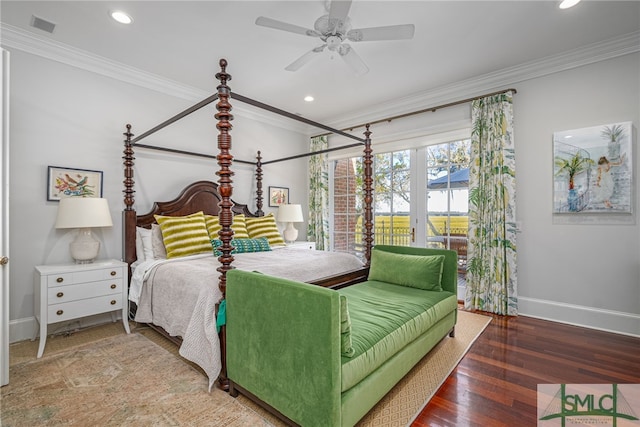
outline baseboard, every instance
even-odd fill
[[[48,335],[83,329],[87,327],[94,326],[114,321],[121,321],[122,317],[120,311],[114,316],[110,313],[105,313],[97,315],[85,317],[64,322],[55,323],[48,325]],[[21,319],[13,320],[9,321],[9,342],[12,343],[28,340],[33,340],[36,334],[40,329],[35,317]]]
[[[640,315],[636,314],[558,302],[524,297],[518,297],[518,309],[519,315],[584,327],[636,337],[640,337]]]

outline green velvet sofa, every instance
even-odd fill
[[[368,280],[337,290],[246,271],[232,270],[227,273],[227,320],[226,343],[227,369],[231,395],[245,394],[291,424],[306,426],[353,426],[447,334],[453,336],[457,315],[457,256],[456,251],[379,245],[373,249]]]

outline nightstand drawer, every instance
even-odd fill
[[[52,274],[47,277],[47,283],[49,287],[56,286],[61,286],[72,285],[78,283],[82,283],[113,279],[122,278],[123,276],[123,268],[112,268],[91,270],[74,272],[70,273]]]
[[[49,305],[54,304],[58,304],[63,302],[72,301],[113,294],[122,294],[122,289],[123,283],[122,279],[115,279],[113,280],[106,280],[81,284],[64,286],[52,287],[48,288],[48,301]]]
[[[94,298],[49,305],[48,310],[48,315],[49,323],[59,322],[72,319],[117,310],[122,308],[122,294],[113,294]]]
[[[47,284],[49,287],[58,286],[68,285],[73,284],[73,273],[63,273],[61,274],[55,274],[47,276]]]

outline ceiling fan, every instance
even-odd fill
[[[289,71],[296,71],[326,49],[332,52],[337,52],[354,71],[358,75],[363,75],[369,71],[368,67],[347,41],[355,42],[409,39],[413,38],[415,28],[413,24],[408,24],[355,29],[351,29],[351,22],[348,16],[352,0],[335,0],[326,2],[326,8],[328,13],[320,17],[314,22],[314,30],[261,16],[256,19],[256,25],[299,34],[320,39],[323,43],[304,54],[285,68]]]

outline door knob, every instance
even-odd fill
[[[4,265],[8,264],[9,260],[9,258],[5,256],[1,256],[3,257],[0,257],[0,265]]]

